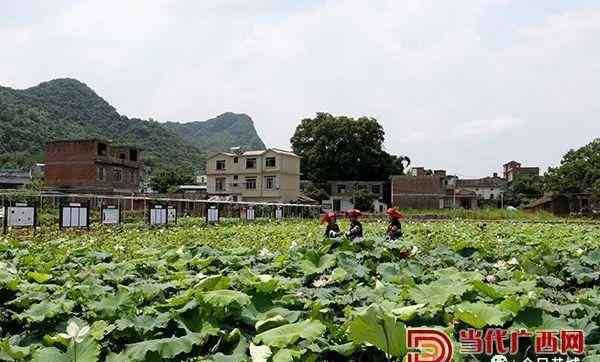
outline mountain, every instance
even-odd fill
[[[47,141],[61,139],[104,138],[119,144],[128,144],[140,147],[144,150],[144,157],[146,164],[158,168],[176,165],[199,170],[204,168],[205,157],[208,152],[228,149],[233,143],[244,147],[262,143],[249,116],[227,113],[207,122],[191,122],[189,128],[195,130],[193,136],[181,130],[175,131],[176,126],[124,116],[86,85],[74,79],[56,79],[31,88],[20,90],[0,86],[0,167],[13,167],[26,166],[34,162],[43,160],[43,148]]]
[[[226,150],[237,145],[247,149],[266,149],[265,145],[256,132],[252,119],[247,114],[239,114],[228,112],[217,117],[206,121],[197,121],[184,123],[168,122],[163,125],[180,136],[185,140],[202,150],[205,150],[209,152]]]

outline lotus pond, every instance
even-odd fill
[[[401,361],[407,352],[403,338],[407,327],[441,327],[457,342],[459,330],[495,328],[542,330],[578,329],[586,332],[586,361],[600,361],[600,227],[596,225],[519,223],[515,222],[484,223],[459,221],[406,224],[404,241],[390,242],[381,238],[386,224],[377,221],[365,223],[366,238],[355,242],[344,240],[335,248],[321,238],[322,228],[317,222],[306,220],[206,226],[192,217],[169,229],[147,229],[135,224],[115,228],[95,227],[88,231],[60,232],[46,228],[33,235],[14,232],[0,240],[0,361],[74,361]],[[454,361],[488,361],[489,357],[455,354]]]

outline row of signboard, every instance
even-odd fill
[[[23,203],[16,203],[4,207],[3,230],[5,234],[8,228],[23,228],[30,227],[34,229],[37,224],[37,208],[35,204]],[[67,203],[61,205],[59,211],[59,227],[61,230],[67,228],[89,228],[90,222],[90,208],[88,203]],[[161,204],[151,204],[148,213],[147,223],[153,226],[165,226],[177,222],[177,210],[172,206]],[[121,223],[122,219],[121,209],[117,206],[113,205],[105,205],[101,207],[101,223],[107,225],[117,225]],[[218,223],[220,219],[219,210],[216,206],[211,206],[207,208],[206,219],[206,223]],[[248,207],[240,209],[240,218],[247,220],[255,220],[255,211],[253,207]],[[275,215],[276,219],[283,219],[283,210],[279,206],[275,211]]]

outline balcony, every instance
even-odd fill
[[[127,167],[136,168],[141,168],[142,166],[142,162],[140,161],[133,161],[126,159],[121,159],[116,157],[104,156],[96,156],[96,157],[95,161],[99,163],[109,164],[114,165],[119,165]]]

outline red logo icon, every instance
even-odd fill
[[[453,345],[451,341],[445,333],[436,329],[420,328],[409,328],[407,331],[407,347],[410,351],[407,355],[407,362],[451,362],[453,354]]]

